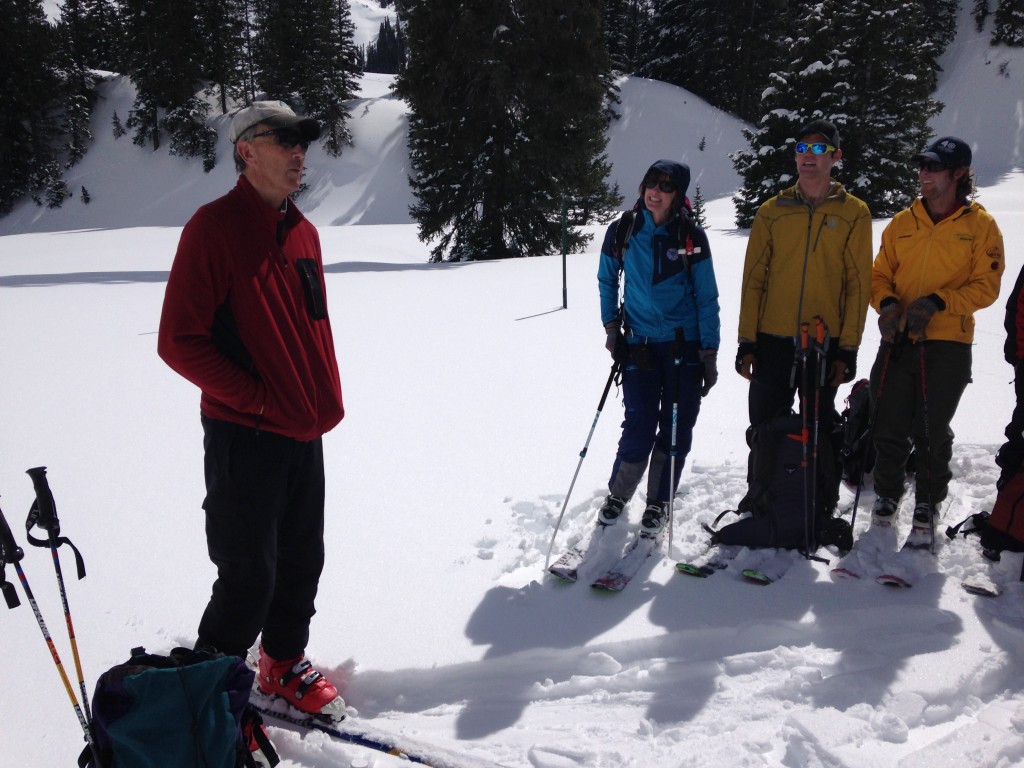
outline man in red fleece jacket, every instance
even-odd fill
[[[198,645],[243,657],[261,634],[258,684],[265,693],[279,695],[300,710],[333,722],[345,717],[345,704],[334,686],[304,658],[324,556],[324,466],[322,435],[337,425],[344,415],[339,373],[327,309],[321,251],[317,232],[289,198],[300,186],[307,148],[321,133],[317,121],[297,115],[283,102],[256,102],[236,114],[229,128],[239,180],[228,194],[201,207],[184,227],[167,285],[159,330],[158,353],[169,366],[201,389],[200,407],[204,434],[206,493],[204,504],[209,555],[219,571],[198,629]]]

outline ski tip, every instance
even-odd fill
[[[744,569],[741,573],[744,579],[759,585],[766,585],[770,584],[775,580],[761,571],[754,569]]]
[[[575,584],[578,578],[578,573],[575,569],[567,571],[559,570],[555,566],[551,566],[547,571],[550,576],[560,583],[567,584]]]
[[[859,580],[861,578],[859,574],[849,569],[841,567],[837,567],[830,571],[830,576],[833,581]]]
[[[1000,588],[994,584],[965,581],[962,584],[963,589],[969,593],[974,595],[986,597],[998,597],[1001,593]]]
[[[892,574],[883,574],[876,577],[876,582],[884,586],[895,588],[908,588],[913,587],[911,583],[900,577]]]
[[[620,580],[616,579],[601,578],[593,582],[590,586],[596,591],[601,592],[616,593],[622,591],[625,586]]]
[[[707,566],[699,566],[689,563],[681,562],[676,564],[676,570],[680,573],[700,578],[706,578],[712,574],[715,570]]]

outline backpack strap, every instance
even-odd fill
[[[618,222],[616,230],[614,256],[621,261],[624,257],[625,252],[628,247],[629,241],[632,236],[636,215],[637,208],[635,205],[633,209],[622,213]]]

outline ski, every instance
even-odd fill
[[[912,583],[897,575],[893,574],[883,573],[876,577],[875,581],[879,584],[894,588],[909,588],[913,586]]]
[[[775,578],[761,570],[760,569],[742,569],[741,574],[744,580],[748,582],[760,585],[768,585],[774,582]]]
[[[837,567],[830,570],[830,576],[832,580],[837,582],[851,580],[859,580],[862,576],[849,568],[841,567]]]
[[[889,564],[894,565],[902,561],[906,563],[908,555],[913,559],[921,558],[928,560],[932,559],[935,553],[934,536],[923,536],[913,530],[897,554],[896,560]],[[909,579],[896,573],[884,572],[875,578],[876,582],[885,586],[897,588],[909,588],[913,585]],[[901,568],[894,569],[903,572]]]
[[[707,578],[724,569],[729,565],[726,561],[712,560],[702,564],[682,562],[676,564],[676,570],[680,573],[700,578]]]
[[[613,592],[622,591],[639,571],[646,560],[660,546],[661,536],[651,537],[637,533],[624,551],[620,559],[591,584],[592,588],[602,591]]]
[[[986,578],[975,578],[971,579],[966,579],[961,582],[962,588],[969,593],[974,595],[986,597],[998,597],[1001,593],[1001,589],[997,584]]]
[[[287,706],[284,702],[271,700],[263,702],[264,697],[254,694],[250,699],[250,704],[264,716],[303,729],[319,731],[334,739],[357,746],[399,757],[412,763],[437,768],[502,768],[498,763],[457,753],[450,750],[403,737],[398,737],[363,723],[357,723],[349,718],[340,723],[329,723],[305,713],[300,714],[289,706],[286,712],[270,705]]]
[[[549,574],[566,583],[575,583],[578,578],[578,571],[590,553],[597,549],[605,531],[609,526],[598,523],[586,543],[582,540],[570,548],[547,568]]]

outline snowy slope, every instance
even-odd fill
[[[1024,766],[1024,585],[1018,583],[1020,554],[988,567],[973,541],[952,541],[931,564],[917,566],[913,589],[893,592],[869,582],[834,584],[823,565],[794,560],[779,583],[763,588],[741,583],[730,570],[702,582],[675,574],[671,563],[699,555],[706,540],[698,525],[736,503],[744,490],[745,382],[727,369],[731,348],[724,346],[721,381],[704,403],[677,507],[674,550],[648,563],[624,593],[612,596],[552,583],[542,576],[545,553],[610,367],[598,322],[595,251],[568,258],[568,310],[562,310],[562,259],[555,257],[472,264],[429,264],[413,225],[388,218],[403,189],[377,186],[403,173],[397,138],[403,119],[381,84],[367,84],[365,137],[383,157],[320,165],[311,152],[311,191],[324,245],[328,288],[348,415],[324,440],[328,459],[328,558],[308,653],[331,675],[346,682],[346,698],[374,725],[516,768],[699,766],[986,767]],[[93,205],[64,213],[17,211],[0,244],[0,504],[21,543],[33,490],[25,469],[46,464],[64,532],[83,550],[89,576],[75,583],[68,552],[61,550],[74,622],[88,684],[137,644],[158,652],[191,641],[213,577],[202,534],[202,474],[198,392],[164,366],[154,353],[160,302],[182,221],[151,218],[155,198],[182,215],[228,187],[232,177],[198,177],[176,161],[140,152],[91,166]],[[626,82],[623,109],[631,118],[610,147],[623,190],[633,187],[652,156],[684,157],[694,168],[709,202],[710,238],[722,294],[723,339],[734,339],[745,232],[734,230],[726,152],[739,127],[679,90],[646,81]],[[0,748],[7,764],[40,768],[71,764],[82,744],[81,732],[28,605],[4,613]],[[996,472],[992,457],[1013,404],[1010,368],[1001,360],[1002,313],[998,305],[979,313],[973,378],[953,425],[957,438],[947,523],[992,505]],[[613,389],[584,462],[556,542],[559,549],[584,535],[605,489],[621,418],[620,394]],[[1024,261],[1024,176],[1008,155],[981,172],[982,200],[998,219],[1008,245],[1006,291]],[[348,766],[362,751],[276,726],[271,732],[289,768]],[[48,555],[31,547],[22,562],[69,674],[74,672]],[[964,53],[959,73],[973,82],[957,115],[1004,114],[1006,94],[985,79],[984,63]],[[1006,590],[999,599],[974,598],[960,590],[960,578],[987,570]],[[986,150],[990,134],[953,119],[948,106],[940,132],[961,133]],[[871,317],[859,365],[865,374],[879,339]],[[871,491],[863,496],[857,529],[865,526]],[[377,756],[377,768],[402,765],[396,758]],[[739,563],[754,564],[762,554],[742,552]]]

